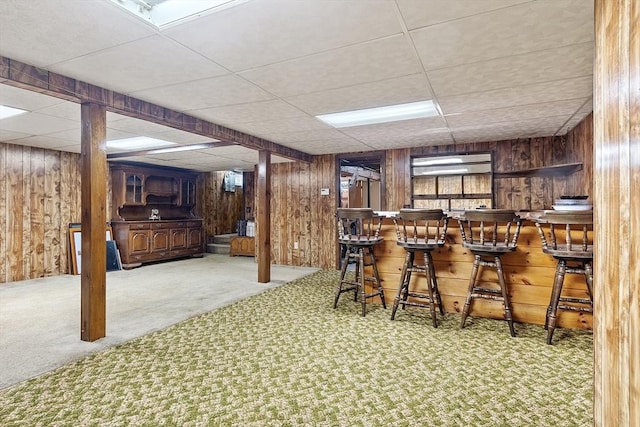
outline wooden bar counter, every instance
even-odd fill
[[[522,323],[544,324],[546,311],[549,301],[556,268],[556,260],[542,252],[540,239],[533,221],[529,219],[524,222],[516,252],[503,256],[502,260],[505,277],[511,301],[514,321]],[[446,313],[460,313],[466,297],[474,256],[463,246],[456,214],[452,213],[447,236],[447,244],[441,249],[432,251],[438,284]],[[385,293],[387,304],[391,306],[397,293],[405,251],[396,245],[396,235],[392,218],[384,218],[381,233],[385,240],[375,248],[375,254]],[[503,319],[503,307],[501,302],[481,299],[475,299],[472,306],[471,317],[476,316]],[[592,313],[564,312],[558,318],[557,326],[568,328],[592,329]],[[584,279],[581,275],[566,274],[564,292],[573,296],[584,297],[588,295]],[[485,268],[480,271],[482,281],[498,283],[495,269]],[[412,278],[412,288],[417,280],[420,288],[426,288],[424,275],[414,274]],[[523,214],[523,218],[535,218],[536,212]]]

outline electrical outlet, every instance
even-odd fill
[[[299,244],[298,242],[294,242],[294,249],[299,249]]]

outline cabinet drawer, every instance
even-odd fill
[[[150,228],[150,227],[149,223],[129,223],[128,225],[130,230],[145,230]]]

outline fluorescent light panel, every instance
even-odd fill
[[[113,140],[107,141],[107,148],[125,150],[129,151],[134,150],[150,149],[170,146],[175,144],[175,143],[158,139],[142,136],[144,137],[137,137]]]
[[[371,124],[399,121],[420,118],[435,117],[439,115],[436,105],[432,100],[402,104],[351,111],[321,115],[315,116],[320,120],[336,128],[366,125]]]
[[[156,0],[152,1],[136,0],[111,0],[117,5],[160,28],[162,28],[174,23],[178,23],[210,13],[215,12],[243,3],[248,0]]]
[[[148,154],[158,154],[184,151],[197,150],[201,149],[210,148],[211,144],[193,144],[191,145],[186,145],[174,147],[162,148],[154,150],[150,150]]]
[[[26,110],[24,110],[16,108],[3,105],[0,105],[0,120],[3,119],[12,117],[29,112]]]

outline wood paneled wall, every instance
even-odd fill
[[[594,421],[595,426],[640,426],[640,152],[640,2],[636,0],[595,0],[594,126],[594,184],[595,196],[594,215],[596,235],[594,253]]]
[[[237,224],[238,220],[244,218],[243,213],[244,198],[243,193],[243,187],[236,187],[236,192],[228,192],[224,191],[224,178],[225,172],[213,172],[203,174],[197,185],[198,193],[197,208],[196,212],[198,216],[204,218],[204,227],[208,242],[215,234],[226,234],[236,232]]]
[[[407,155],[405,150],[391,150],[387,156],[388,164],[395,165],[388,170],[387,174],[395,174],[405,166],[408,180],[409,156],[432,155],[456,152],[464,153],[483,152],[494,152],[494,168],[496,172],[509,172],[518,170],[578,162],[583,162],[583,169],[568,176],[558,177],[543,177],[495,178],[494,182],[496,198],[494,207],[503,209],[527,210],[551,209],[554,199],[564,195],[573,195],[580,194],[592,196],[592,164],[593,118],[591,114],[565,136],[513,140],[415,148]],[[396,210],[410,202],[409,183],[402,179],[387,178],[393,183],[388,192],[388,210]],[[397,161],[407,162],[400,166],[393,163]]]
[[[335,155],[314,156],[313,162],[309,164],[300,162],[273,164],[271,174],[271,218],[272,224],[270,237],[271,241],[272,263],[299,266],[312,266],[324,268],[335,268],[337,252],[335,213],[337,206],[337,163]],[[329,188],[329,195],[320,195],[321,188]]]
[[[496,178],[496,208],[527,210],[550,209],[554,199],[566,194],[583,194],[592,196],[592,144],[593,138],[592,115],[589,115],[575,128],[565,136],[453,145],[390,150],[385,151],[386,210],[398,210],[411,201],[410,156],[439,154],[457,152],[495,152],[495,169],[502,172],[583,161],[583,169],[565,177]],[[271,234],[272,262],[277,264],[331,268],[336,267],[336,232],[334,216],[337,205],[336,156],[317,156],[311,164],[299,162],[273,165],[272,174]],[[320,188],[330,188],[330,196],[319,196]],[[294,248],[297,241],[299,249]]]
[[[70,222],[80,222],[81,217],[80,182],[80,154],[0,143],[0,283],[24,280],[67,273],[69,258],[68,227]]]

